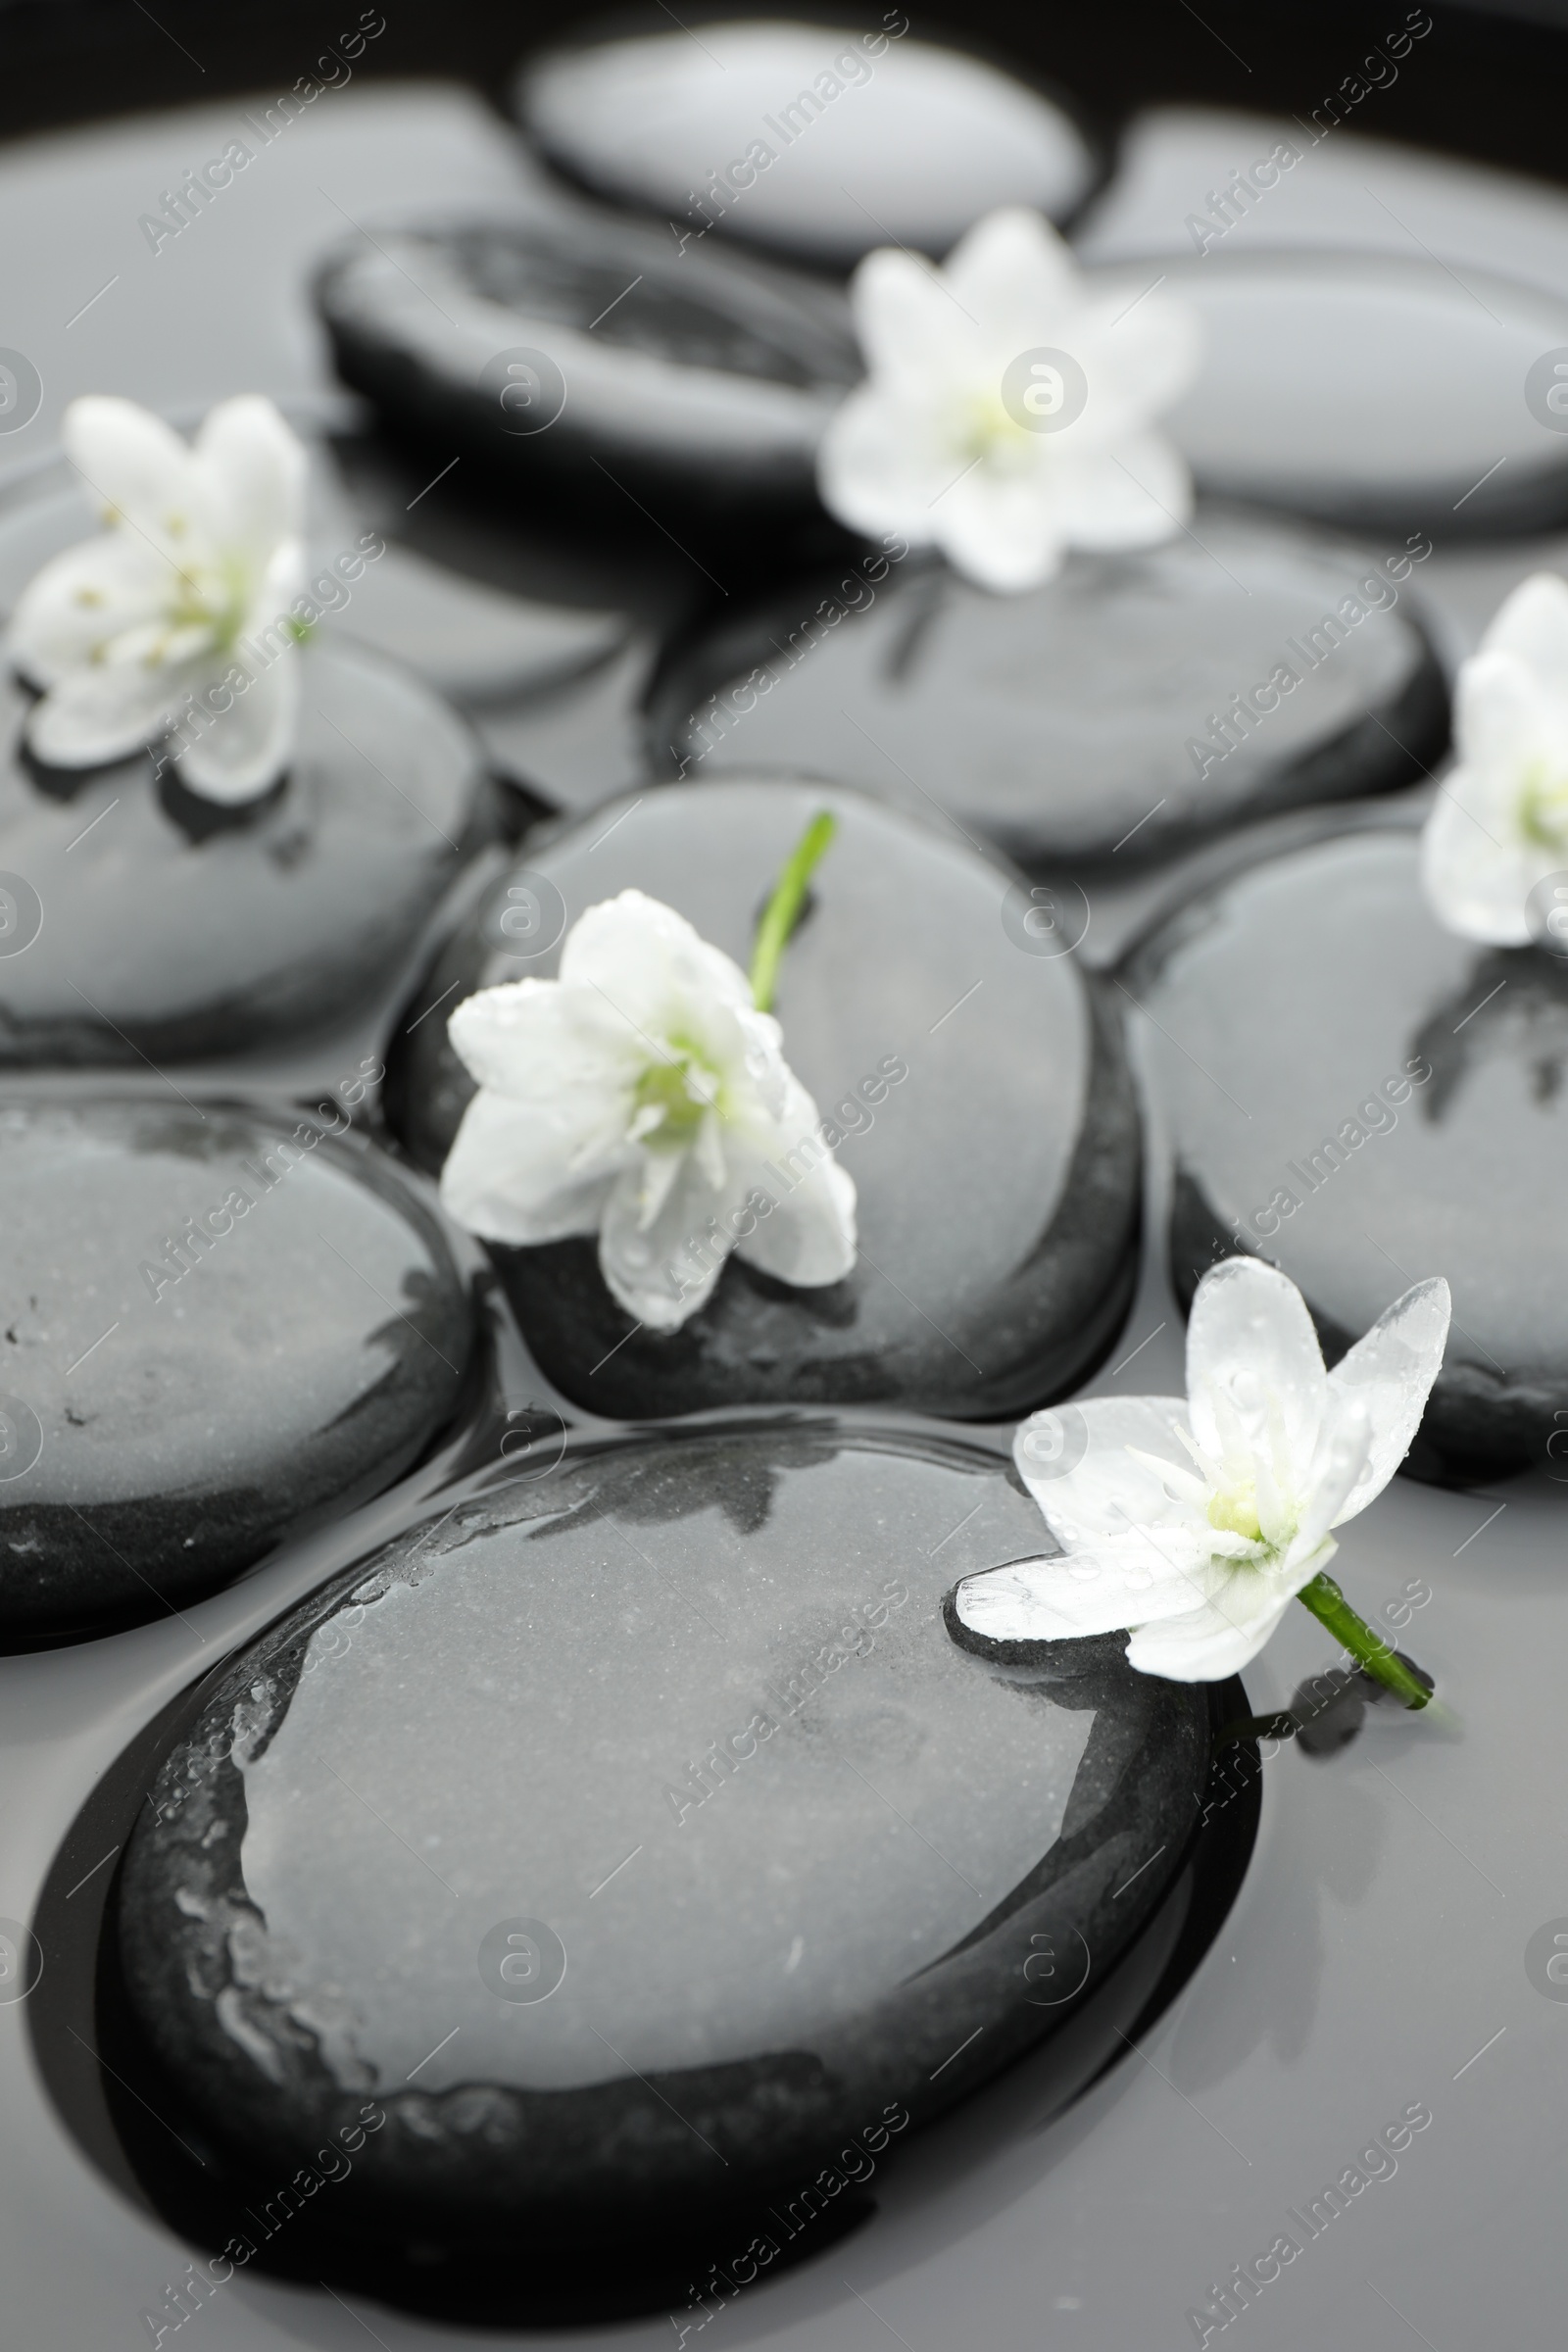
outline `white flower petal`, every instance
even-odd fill
[[[1536,883],[1557,867],[1556,857],[1521,843],[1509,815],[1499,811],[1499,797],[1491,778],[1461,766],[1443,779],[1420,841],[1420,878],[1425,897],[1442,925],[1459,936],[1497,946],[1520,947],[1530,944],[1529,895]]]
[[[196,438],[191,466],[193,493],[199,518],[212,543],[242,554],[255,568],[262,571],[279,541],[300,540],[304,530],[307,454],[270,400],[251,394],[223,402],[210,410]]]
[[[621,1097],[650,1058],[646,1047],[598,991],[531,978],[480,990],[458,1005],[448,1020],[448,1038],[470,1074],[482,1086],[520,1102],[543,1106],[593,1102],[600,1118],[623,1120]]]
[[[1178,1532],[1196,1525],[1195,1512],[1185,1494],[1193,1463],[1175,1431],[1188,1425],[1185,1404],[1175,1397],[1093,1397],[1033,1415],[1021,1425],[1014,1439],[1014,1463],[1059,1543],[1072,1550],[1123,1537],[1135,1526]],[[1167,1482],[1158,1464],[1168,1464],[1173,1477]]]
[[[1312,1320],[1298,1289],[1281,1272],[1253,1258],[1234,1257],[1207,1271],[1198,1286],[1189,1320],[1186,1353],[1192,1433],[1204,1453],[1219,1461],[1231,1450],[1238,1425],[1259,1447],[1268,1445],[1273,1414],[1281,1418],[1292,1460],[1304,1471],[1315,1450],[1327,1396],[1326,1375]]]
[[[1556,574],[1538,571],[1511,591],[1482,637],[1482,653],[1504,652],[1517,657],[1542,683],[1553,685],[1559,693],[1568,692],[1568,583]]]
[[[100,658],[100,650],[122,632],[155,619],[167,599],[169,567],[164,559],[133,534],[116,531],[66,550],[38,570],[19,600],[10,629],[9,650],[14,662],[34,685],[45,686]]]
[[[176,763],[182,780],[197,794],[221,805],[239,805],[261,796],[276,782],[287,763],[296,728],[301,685],[299,649],[291,646],[259,674],[181,750]],[[227,665],[220,659],[213,666],[213,677],[221,676]]]
[[[1152,418],[1166,412],[1191,386],[1197,376],[1203,353],[1203,334],[1198,314],[1189,306],[1156,292],[1129,307],[1119,298],[1092,303],[1084,314],[1080,334],[1084,349],[1077,354],[1091,385],[1085,420],[1099,439],[1143,430]]]
[[[927,395],[938,378],[947,383],[960,375],[966,359],[973,365],[974,329],[940,271],[915,256],[885,248],[869,253],[856,269],[850,288],[852,311],[869,374],[877,386]]]
[[[582,1131],[542,1118],[537,1110],[481,1088],[466,1110],[441,1175],[442,1204],[460,1225],[485,1239],[515,1246],[528,1246],[597,1231],[618,1167],[584,1155]]]
[[[600,1236],[600,1266],[608,1287],[626,1311],[652,1331],[669,1333],[680,1327],[706,1302],[734,1245],[731,1219],[744,1195],[736,1180],[715,1188],[709,1181],[694,1152],[667,1155],[676,1163],[673,1181],[662,1171],[663,1195],[653,1217],[647,1218],[646,1173],[641,1167],[629,1169],[617,1180],[607,1204]]]
[[[1499,811],[1509,810],[1521,771],[1549,747],[1550,709],[1535,676],[1524,661],[1513,651],[1497,650],[1479,653],[1462,663],[1456,684],[1454,729],[1462,763],[1486,777],[1498,797]]]
[[[1043,466],[993,469],[984,460],[953,481],[930,511],[938,545],[956,568],[978,585],[999,593],[1018,593],[1042,584],[1059,570],[1066,542],[1051,482]]]
[[[137,664],[106,665],[74,669],[62,677],[34,707],[25,725],[26,740],[39,760],[66,769],[105,764],[145,747],[167,731],[187,681],[183,673]]]
[[[592,906],[576,920],[564,945],[559,972],[564,986],[595,989],[624,1021],[651,1043],[662,1041],[672,1016],[698,1023],[700,1033],[693,1042],[734,1050],[740,1035],[733,1016],[737,1008],[756,1013],[749,981],[730,958],[700,936],[693,926],[671,908],[636,890],[625,890],[614,899]],[[658,1043],[654,1057],[667,1050]]]
[[[851,392],[828,422],[817,453],[817,486],[823,505],[841,523],[870,535],[896,531],[912,546],[930,545],[936,534],[935,504],[966,462],[954,454],[952,438],[930,408],[896,398],[872,383]]]
[[[969,228],[947,258],[943,273],[960,315],[971,316],[988,347],[1012,344],[1015,352],[1065,339],[1067,324],[1083,303],[1082,282],[1070,248],[1042,215],[1021,207],[1004,207]]]
[[[190,451],[166,422],[128,400],[90,395],[72,402],[65,414],[62,430],[66,448],[105,520],[121,515],[130,527],[149,536],[160,549],[189,528]]]
[[[1220,1606],[1206,1605],[1183,1615],[1155,1621],[1136,1629],[1128,1644],[1127,1661],[1138,1670],[1183,1683],[1222,1681],[1241,1671],[1262,1650],[1288,1609],[1293,1593],[1281,1593],[1259,1577],[1248,1589],[1240,1577],[1233,1579]]]
[[[1176,449],[1158,433],[1145,433],[1118,442],[1114,449],[1086,452],[1062,466],[1053,499],[1055,525],[1072,546],[1089,551],[1110,552],[1157,545],[1173,535],[1194,512],[1194,492],[1190,470]]]
[[[1337,1527],[1357,1514],[1388,1485],[1408,1450],[1442,1364],[1451,1317],[1450,1288],[1443,1278],[1432,1278],[1414,1286],[1385,1311],[1370,1331],[1349,1349],[1327,1378],[1329,1413],[1336,1420],[1348,1410],[1364,1410],[1369,1425],[1365,1466],[1327,1524]]]
[[[757,1189],[776,1202],[770,1214],[759,1217],[754,1231],[737,1244],[740,1255],[773,1278],[800,1287],[823,1287],[846,1278],[855,1266],[857,1250],[857,1193],[853,1179],[821,1142],[817,1107],[793,1073],[787,1073],[787,1099],[771,1149],[771,1173],[757,1162],[741,1166],[743,1198]],[[797,1166],[807,1169],[799,1180],[784,1187]]]
[[[1055,1641],[1109,1633],[1209,1607],[1212,1593],[1224,1584],[1229,1574],[1190,1551],[1179,1561],[1139,1535],[1052,1558],[1016,1562],[964,1579],[956,1590],[955,1606],[962,1624],[995,1641]]]

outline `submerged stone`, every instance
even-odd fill
[[[1464,1480],[1539,1464],[1560,1478],[1568,1418],[1568,1333],[1558,1278],[1564,1266],[1558,1173],[1568,1130],[1568,964],[1541,950],[1491,950],[1441,927],[1419,888],[1415,834],[1378,829],[1326,840],[1249,867],[1182,910],[1140,952],[1128,979],[1152,1017],[1147,1063],[1175,1153],[1172,1274],[1188,1299],[1207,1262],[1241,1249],[1276,1262],[1304,1293],[1331,1361],[1414,1281],[1442,1274],[1452,1288],[1453,1322],[1445,1362],[1410,1459],[1414,1472]]]
[[[1289,525],[1222,510],[1200,511],[1192,530],[1143,554],[1071,558],[1059,577],[1030,594],[994,597],[935,564],[893,569],[882,555],[785,593],[698,641],[674,664],[653,710],[654,758],[668,772],[702,774],[704,762],[831,773],[922,815],[935,806],[1032,868],[1155,859],[1224,826],[1292,807],[1391,790],[1422,775],[1447,741],[1446,690],[1412,593],[1429,541],[1375,562]]]
[[[1114,1009],[1078,964],[1060,901],[1032,897],[992,860],[857,794],[791,781],[674,786],[604,808],[498,882],[473,918],[446,945],[410,1002],[390,1056],[386,1108],[396,1134],[423,1168],[439,1170],[475,1087],[445,1036],[449,1010],[478,988],[528,975],[554,977],[563,933],[587,907],[633,886],[671,906],[746,969],[755,923],[783,862],[818,808],[834,809],[840,828],[784,958],[776,1004],[787,1058],[823,1114],[819,1140],[856,1179],[860,1258],[845,1281],[820,1289],[791,1288],[731,1255],[709,1302],[670,1336],[637,1329],[604,1285],[593,1238],[491,1250],[537,1363],[564,1394],[601,1415],[642,1418],[733,1403],[890,1401],[968,1419],[1025,1412],[1081,1381],[1115,1339],[1135,1282],[1141,1167],[1138,1115]]]
[[[912,2132],[1068,2019],[1110,2059],[1144,1995],[1113,1972],[1158,1924],[1194,1846],[1210,1740],[1207,1692],[1136,1675],[1110,1641],[1044,1645],[1022,1666],[975,1654],[949,1639],[942,1598],[957,1577],[1039,1548],[1046,1530],[1004,1460],[959,1442],[822,1419],[588,1443],[531,1478],[526,1457],[449,1516],[415,1529],[276,1625],[215,1681],[163,1763],[133,1835],[118,1897],[115,1960],[128,2021],[111,2063],[210,2169],[197,2182],[258,2253],[278,2224],[265,2183],[300,2180],[315,2202],[288,2220],[318,2277],[380,2263],[378,2293],[457,2305],[499,2252],[514,2287],[589,2307],[628,2268],[665,2297],[761,2237],[743,2278],[832,2241],[839,2216]]]
[[[44,769],[21,740],[31,697],[8,675],[0,683],[0,814],[6,889],[25,912],[0,922],[0,1063],[131,1063],[222,1053],[327,1025],[386,986],[469,851],[495,830],[476,746],[465,725],[416,678],[357,647],[306,647],[299,731],[287,773],[263,800],[232,809],[199,798],[148,753],[92,770]]]
[[[350,1508],[395,1480],[452,1416],[471,1346],[471,1306],[438,1224],[381,1153],[331,1139],[348,1118],[335,1104],[322,1118],[291,1118],[230,1104],[101,1100],[14,1103],[0,1111],[0,1262],[6,1305],[0,1356],[0,1643],[72,1638],[167,1612],[224,1585],[314,1515]]]
[[[648,34],[559,48],[527,64],[515,85],[514,108],[528,135],[558,167],[597,192],[665,217],[677,239],[704,238],[710,230],[818,266],[846,269],[873,246],[895,243],[943,256],[971,223],[1002,205],[1028,205],[1059,222],[1076,213],[1102,174],[1102,151],[1060,93],[1048,94],[960,52],[880,29],[864,33],[791,22],[710,24],[694,36],[654,17]]]

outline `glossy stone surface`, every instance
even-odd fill
[[[851,781],[923,816],[935,806],[1029,866],[1152,859],[1226,824],[1292,806],[1386,790],[1413,780],[1446,741],[1446,691],[1415,608],[1418,567],[1396,585],[1379,564],[1290,526],[1211,509],[1163,547],[1134,556],[1072,559],[1056,581],[1027,595],[992,597],[938,564],[876,571],[881,559],[793,589],[700,640],[672,669],[653,711],[654,756],[671,772],[714,767],[795,767]],[[1214,720],[1266,685],[1283,664],[1299,681],[1263,704],[1220,733]],[[1342,622],[1347,596],[1365,616]],[[1368,598],[1355,593],[1371,573],[1378,583]],[[1315,629],[1323,653],[1301,643]]]
[[[1445,538],[1548,527],[1568,519],[1568,417],[1545,405],[1568,378],[1553,374],[1552,355],[1568,361],[1568,300],[1468,268],[1457,275],[1438,260],[1329,253],[1249,253],[1213,248],[1200,257],[1163,258],[1115,272],[1131,299],[1155,280],[1198,310],[1205,352],[1195,384],[1162,421],[1208,494],[1256,500],[1360,532],[1433,531]]]
[[[306,648],[299,733],[289,773],[269,797],[229,810],[188,793],[146,753],[93,771],[43,770],[20,740],[31,698],[8,673],[0,683],[0,852],[8,877],[21,877],[42,907],[41,929],[0,956],[0,1063],[162,1061],[233,1049],[324,1025],[385,986],[470,849],[495,829],[476,746],[464,724],[416,678],[357,647]]]
[[[646,528],[647,506],[686,517],[675,538],[745,513],[814,512],[814,450],[827,416],[861,370],[842,298],[809,280],[702,247],[681,251],[665,233],[628,220],[573,218],[400,232],[351,247],[320,273],[317,295],[340,373],[398,430],[420,437],[438,466],[458,451],[471,468],[616,518],[629,534]]]
[[[387,1104],[394,1129],[422,1167],[439,1170],[474,1086],[446,1040],[444,1015],[418,1016],[503,979],[555,974],[561,934],[588,906],[633,885],[672,906],[746,968],[754,924],[783,862],[817,808],[837,810],[841,829],[813,881],[811,903],[785,955],[776,1002],[788,1061],[842,1136],[838,1156],[858,1187],[859,1261],[846,1282],[816,1290],[792,1289],[731,1257],[709,1304],[669,1337],[638,1332],[605,1287],[591,1238],[492,1252],[538,1363],[564,1392],[596,1413],[633,1418],[740,1402],[896,1401],[965,1418],[1022,1412],[1082,1379],[1120,1328],[1135,1272],[1140,1175],[1138,1119],[1116,1018],[1069,956],[1022,927],[1039,913],[1002,868],[858,795],[803,784],[676,786],[608,807],[530,857],[524,874],[506,877],[439,956],[411,1001],[390,1054]],[[537,954],[512,954],[517,926],[543,907]]]
[[[1071,2016],[1154,1916],[1196,1826],[1209,1741],[1206,1693],[1132,1674],[1114,1642],[1043,1645],[1023,1667],[976,1656],[949,1639],[941,1601],[956,1577],[1038,1548],[1046,1531],[1004,1461],[952,1440],[822,1420],[584,1444],[531,1477],[519,1459],[486,1494],[411,1534],[297,1610],[233,1662],[159,1770],[132,1839],[119,1900],[119,1962],[155,2097],[221,2163],[282,2178],[367,2110],[385,2115],[311,2226],[335,2233],[380,2224],[389,2265],[413,2210],[427,2259],[499,2238],[524,2278],[556,2236],[601,2243],[607,2268],[651,2243],[659,2260],[771,2199],[779,2250],[814,2210],[796,2196],[854,2136],[881,2155]]]
[[[1064,105],[979,60],[920,40],[848,30],[799,23],[712,24],[693,37],[651,13],[648,35],[557,50],[531,62],[516,81],[515,110],[533,141],[564,172],[614,201],[643,206],[696,236],[715,231],[821,267],[846,269],[872,246],[895,242],[941,257],[972,222],[1002,204],[1027,204],[1058,221],[1075,213],[1101,174],[1098,149]]]
[[[1171,1133],[1178,1174],[1172,1228],[1172,1269],[1187,1298],[1209,1257],[1244,1247],[1276,1262],[1304,1292],[1332,1359],[1413,1281],[1441,1273],[1451,1285],[1454,1320],[1446,1359],[1410,1467],[1447,1477],[1490,1476],[1536,1462],[1551,1468],[1568,1425],[1568,1315],[1558,1172],[1568,1127],[1568,965],[1538,951],[1494,951],[1450,935],[1438,924],[1418,888],[1415,835],[1378,830],[1321,842],[1244,871],[1176,916],[1135,962],[1129,981],[1152,1016],[1147,1064]]]
[[[13,1103],[0,1111],[0,1286],[5,1301],[0,1363],[0,1642],[72,1636],[165,1613],[232,1580],[289,1531],[328,1507],[345,1510],[392,1482],[451,1416],[471,1344],[470,1304],[437,1223],[379,1153],[333,1140],[321,1120],[170,1100]]]

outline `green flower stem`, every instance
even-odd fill
[[[771,1009],[782,954],[801,913],[812,872],[837,833],[837,819],[825,809],[814,816],[784,865],[767,906],[757,927],[750,977],[755,1003],[760,1011]]]
[[[1331,1577],[1321,1571],[1297,1596],[1371,1676],[1398,1696],[1411,1709],[1425,1708],[1432,1694],[1400,1661],[1389,1643],[1364,1623],[1345,1599],[1341,1589]]]

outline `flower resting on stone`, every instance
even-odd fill
[[[602,1276],[616,1300],[640,1324],[661,1334],[677,1330],[710,1297],[730,1250],[781,1282],[815,1288],[842,1280],[856,1263],[856,1187],[820,1139],[818,1108],[783,1058],[780,1024],[758,1004],[744,972],[668,906],[631,889],[583,912],[564,940],[558,980],[525,979],[479,991],[452,1013],[448,1035],[480,1089],[466,1109],[442,1174],[442,1201],[459,1222],[487,1240],[524,1246],[597,1233]]]
[[[1166,295],[1096,291],[1080,272],[1068,247],[1039,214],[1013,207],[994,213],[967,233],[941,270],[903,251],[882,248],[856,270],[851,298],[868,375],[833,416],[819,450],[817,486],[834,516],[863,533],[897,531],[913,546],[936,545],[956,568],[985,588],[1010,592],[1031,589],[1055,574],[1068,548],[1102,551],[1142,548],[1168,539],[1186,520],[1194,503],[1189,469],[1152,421],[1186,389],[1196,369],[1200,340],[1195,315]]]
[[[1477,941],[1511,947],[1529,945],[1556,909],[1534,907],[1531,894],[1550,876],[1568,870],[1568,581],[1544,571],[1525,580],[1506,600],[1489,625],[1477,654],[1461,664],[1455,694],[1456,767],[1442,784],[1422,839],[1422,879],[1433,909],[1447,929]]]
[[[45,764],[69,768],[101,765],[155,743],[197,713],[177,760],[183,782],[209,800],[241,804],[266,792],[283,770],[291,749],[299,702],[299,653],[289,608],[304,586],[305,452],[270,400],[248,395],[216,406],[189,446],[166,422],[124,399],[90,396],[72,403],[63,421],[66,449],[102,514],[104,533],[50,560],[30,582],[13,614],[9,652],[19,670],[43,692],[27,722],[28,746]]]
[[[1187,1341],[1188,1397],[1096,1398],[1025,1421],[1015,1438],[1015,1463],[1062,1547],[1062,1557],[1019,1562],[964,1580],[956,1596],[960,1622],[991,1640],[1056,1640],[1129,1629],[1128,1663],[1143,1671],[1185,1682],[1223,1680],[1243,1669],[1264,1646],[1294,1597],[1301,1597],[1375,1676],[1418,1707],[1429,1692],[1347,1605],[1324,1570],[1338,1547],[1332,1531],[1359,1513],[1387,1485],[1405,1456],[1441,1364],[1450,1316],[1447,1284],[1430,1279],[1407,1291],[1329,1373],[1298,1289],[1268,1264],[1237,1256],[1206,1272],[1194,1297]]]

